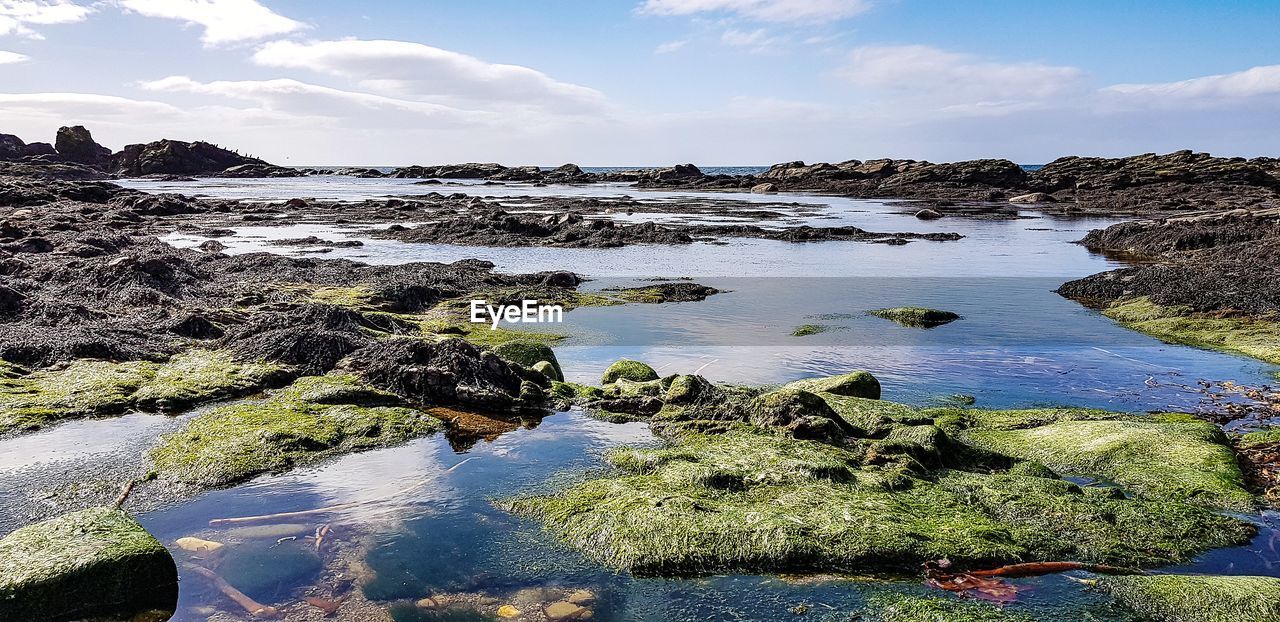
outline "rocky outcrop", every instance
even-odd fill
[[[65,126],[58,129],[54,146],[59,156],[66,161],[100,167],[107,166],[111,157],[111,150],[95,142],[89,130],[82,126]]]
[[[175,610],[178,593],[178,576],[174,560],[166,548],[126,513],[116,508],[100,507],[72,513],[21,528],[0,540],[0,620],[57,621],[119,616],[124,619],[149,609]]]
[[[159,174],[193,175],[219,173],[229,168],[250,165],[270,167],[263,172],[273,171],[280,167],[272,167],[262,160],[242,155],[203,141],[189,142],[165,139],[149,143],[128,145],[111,157],[109,167],[111,173],[127,176],[137,176]]]
[[[387,176],[395,178],[444,179],[487,179],[501,175],[508,170],[505,166],[494,163],[466,163],[464,164],[457,164],[433,166],[414,165],[395,169]]]
[[[1121,158],[1067,157],[1053,161],[1031,175],[1031,189],[1051,194],[1057,200],[1075,201],[1087,210],[1140,212],[1236,208],[1280,204],[1280,169],[1273,158],[1224,158],[1185,150],[1167,154],[1145,154]]]

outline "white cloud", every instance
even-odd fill
[[[673,41],[665,42],[657,46],[654,51],[655,54],[665,54],[672,53],[684,48],[688,44],[688,40],[675,40]]]
[[[967,102],[986,103],[1013,100],[1039,100],[1079,92],[1084,86],[1085,74],[1077,68],[1032,62],[999,62],[968,54],[951,52],[924,45],[899,45],[895,46],[864,46],[854,50],[847,65],[838,73],[856,86],[905,96],[926,99],[941,106]]]
[[[646,0],[637,9],[639,13],[658,15],[692,15],[702,13],[726,13],[758,21],[773,22],[820,22],[848,18],[870,9],[871,0]]]
[[[349,91],[305,83],[291,79],[199,82],[185,76],[172,76],[158,80],[142,82],[138,85],[145,90],[157,92],[183,92],[224,97],[255,102],[267,110],[327,117],[337,120],[355,121],[354,125],[360,125],[361,119],[385,123],[388,119],[368,119],[370,114],[409,113],[455,124],[466,123],[497,122],[497,118],[491,113],[461,110],[437,104],[392,98],[373,94]]]
[[[25,55],[13,52],[0,50],[0,65],[19,63],[29,60],[29,57]]]
[[[67,0],[0,0],[0,35],[13,34],[42,40],[42,35],[30,28],[27,24],[44,25],[69,23],[82,21],[94,9],[76,4]]]
[[[1184,100],[1190,99],[1216,101],[1280,94],[1280,65],[1267,65],[1227,74],[1213,75],[1166,83],[1120,84],[1107,87],[1104,92],[1122,95],[1156,99],[1166,98]]]
[[[404,41],[347,39],[347,40],[300,42],[278,41],[265,44],[253,57],[254,62],[264,66],[307,69],[348,78],[368,89],[396,96],[434,101],[441,103],[476,102],[534,105],[553,111],[569,113],[599,108],[605,101],[604,95],[595,89],[556,80],[539,71],[524,66],[490,63],[471,56],[418,43]]]
[[[766,30],[758,29],[751,31],[745,31],[734,29],[729,29],[722,33],[720,40],[723,44],[737,47],[750,48],[752,52],[760,53],[772,51],[774,47],[780,40],[770,36]]]
[[[117,0],[120,7],[144,16],[177,20],[203,27],[204,31],[201,40],[208,46],[260,39],[265,37],[293,32],[308,27],[303,23],[278,14],[254,0]]]

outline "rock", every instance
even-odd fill
[[[512,618],[520,616],[523,612],[514,606],[509,604],[498,607],[497,615],[502,618]]]
[[[702,177],[703,173],[694,164],[682,164],[667,168],[659,169],[653,172],[653,177],[658,180],[662,181],[673,180],[681,180]]]
[[[777,191],[777,187],[775,184],[766,182],[751,187],[750,192],[756,194],[762,194],[773,193]]]
[[[548,361],[540,361],[532,367],[533,370],[542,374],[551,380],[563,382],[563,378],[559,372],[555,367],[554,364]]]
[[[1162,622],[1272,622],[1280,619],[1280,578],[1259,576],[1133,575],[1103,577],[1098,580],[1097,588],[1109,593],[1121,603],[1151,619]]]
[[[192,537],[183,537],[175,541],[175,544],[184,551],[199,553],[212,553],[224,548],[224,544],[218,542]]]
[[[7,134],[0,134],[0,160],[14,160],[27,155],[27,145],[22,139],[15,135]]]
[[[125,617],[151,609],[174,610],[177,602],[178,576],[173,558],[161,544],[126,513],[115,508],[99,507],[68,514],[21,528],[0,539],[0,620],[27,621],[68,620],[118,615]]]
[[[565,599],[568,602],[582,606],[587,606],[595,602],[596,598],[595,594],[587,590],[579,589],[569,594]]]
[[[225,178],[284,178],[305,176],[304,172],[298,169],[263,163],[247,163],[229,167],[219,172],[215,172],[211,176]]]
[[[943,217],[943,214],[933,209],[921,209],[915,213],[915,218],[923,220],[935,220]]]
[[[920,307],[899,307],[893,308],[872,310],[867,313],[875,316],[890,320],[905,326],[917,328],[931,328],[952,322],[962,317],[952,312]]]
[[[811,392],[795,388],[784,388],[761,395],[751,401],[749,408],[749,422],[758,426],[786,433],[798,439],[818,440],[826,442],[837,442],[853,431],[851,425],[846,422],[820,397]]]
[[[111,156],[111,151],[94,141],[89,130],[82,126],[65,126],[58,129],[55,142],[55,148],[59,155],[67,161],[94,166],[106,167],[109,163]]]
[[[563,382],[564,378],[563,373],[553,350],[544,343],[528,341],[511,341],[499,345],[493,348],[493,353],[503,359],[523,366],[538,371],[552,380]],[[549,374],[537,368],[540,363],[546,363],[550,365],[551,369]]]
[[[881,399],[881,387],[879,382],[871,373],[859,370],[842,375],[820,378],[800,380],[785,385],[790,388],[796,388],[815,393],[830,393],[836,395],[869,399]]]
[[[627,359],[620,359],[614,363],[604,372],[601,383],[605,385],[614,383],[621,379],[637,382],[644,382],[658,379],[659,375],[653,368],[644,363]]]
[[[508,363],[496,354],[482,351],[468,342],[453,337],[433,344],[412,337],[382,340],[350,356],[346,364],[373,386],[393,392],[419,404],[457,404],[489,410],[503,411],[537,404],[523,404],[521,400],[523,382],[550,385],[548,380],[541,374]]]
[[[1057,201],[1053,196],[1043,192],[1033,192],[1012,197],[1008,199],[1008,203],[1023,204],[1033,204],[1056,203]]]
[[[219,173],[229,168],[244,165],[271,166],[262,160],[245,156],[203,141],[189,142],[165,139],[144,144],[129,144],[110,158],[110,172],[121,175],[134,176],[161,174],[193,175]]]
[[[434,609],[440,606],[441,604],[438,600],[431,597],[426,597],[415,601],[415,607],[422,609]]]
[[[591,614],[590,610],[570,602],[566,601],[557,601],[546,606],[543,611],[548,620],[554,621],[569,620],[582,620]]]
[[[310,543],[300,540],[294,540],[281,543],[263,541],[228,548],[218,573],[230,584],[259,602],[268,603],[277,601],[281,591],[312,582],[322,568],[322,562]]]
[[[224,244],[217,240],[206,240],[198,246],[200,250],[213,253],[217,253],[221,252],[227,248]]]

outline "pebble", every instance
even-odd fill
[[[211,553],[222,549],[225,545],[218,542],[192,537],[185,537],[177,539],[175,544],[184,551]]]
[[[514,606],[507,604],[498,608],[497,615],[502,618],[511,618],[516,617],[522,614],[522,612]]]

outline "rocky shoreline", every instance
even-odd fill
[[[15,526],[60,515],[0,542],[0,560],[21,567],[68,531],[107,521],[141,541],[146,531],[120,517],[119,504],[141,512],[206,491],[348,454],[442,433],[457,448],[571,407],[606,421],[644,421],[667,445],[623,448],[606,456],[611,469],[547,492],[501,498],[499,507],[533,521],[602,566],[641,575],[694,576],[730,572],[921,572],[936,586],[996,565],[1071,561],[1077,570],[1126,573],[1095,584],[1138,612],[1227,610],[1243,619],[1266,619],[1280,598],[1280,581],[1263,577],[1148,576],[1141,570],[1184,562],[1205,550],[1248,543],[1259,527],[1243,518],[1276,501],[1273,433],[1229,437],[1213,423],[1178,414],[1141,415],[1078,409],[995,410],[915,407],[881,400],[879,380],[862,371],[777,386],[718,385],[698,375],[661,375],[642,361],[617,361],[594,386],[567,382],[551,346],[563,335],[479,329],[466,320],[466,302],[477,297],[498,303],[531,299],[573,307],[699,301],[719,292],[686,280],[587,292],[571,271],[505,275],[483,260],[375,266],[346,260],[221,253],[213,243],[235,224],[349,221],[392,225],[380,235],[404,241],[503,246],[608,247],[629,244],[679,244],[738,237],[791,241],[843,240],[894,244],[958,239],[957,234],[874,233],[855,228],[682,222],[621,225],[605,217],[626,210],[679,214],[682,205],[584,199],[547,200],[536,214],[465,195],[428,194],[352,204],[296,198],[279,204],[144,194],[105,181],[116,175],[290,176],[317,173],[277,167],[204,143],[158,141],[112,153],[74,126],[60,131],[54,145],[30,145],[0,135],[0,207],[0,438],[12,438],[70,421],[139,412],[183,415],[155,438],[134,439],[132,460],[115,457],[7,493],[0,525]],[[1031,173],[1000,159],[948,164],[885,160],[824,165],[784,164],[758,176],[707,176],[691,165],[633,173],[589,174],[570,164],[554,170],[478,165],[400,168],[394,176],[541,183],[628,182],[643,188],[814,192],[930,201],[935,214],[965,213],[963,202],[1057,205],[1073,213],[1186,212],[1091,232],[1082,242],[1091,249],[1149,262],[1067,283],[1059,291],[1135,328],[1168,339],[1279,361],[1280,247],[1276,160],[1227,160],[1182,153],[1111,160],[1070,157]],[[37,574],[0,571],[0,595],[38,593],[74,574],[53,557]],[[793,204],[703,201],[689,220],[726,209],[771,225],[797,211]],[[890,320],[928,324],[956,319],[934,309],[879,309]],[[210,237],[201,249],[176,249],[156,236],[178,230]],[[118,614],[120,591],[105,585],[87,614]],[[166,572],[154,582],[169,585],[168,554],[148,539],[145,553]],[[476,600],[466,615],[498,615],[502,603]],[[301,238],[281,243],[331,247],[342,242]],[[1189,588],[1210,596],[1204,603],[1176,599]],[[1237,599],[1238,582],[1259,598]],[[413,607],[439,607],[429,596]]]
[[[95,142],[84,126],[61,127],[53,145],[37,142],[28,144],[15,135],[0,134],[0,174],[59,179],[106,179],[124,177],[181,178],[193,175],[237,178],[342,175],[363,178],[406,178],[427,180],[480,179],[495,183],[565,184],[626,183],[641,188],[768,193],[802,191],[858,198],[899,199],[925,202],[938,215],[992,214],[1031,205],[1046,211],[1070,214],[1131,215],[1274,207],[1280,199],[1280,158],[1222,158],[1190,151],[1111,158],[1067,156],[1030,171],[1009,160],[989,159],[944,163],[897,159],[850,160],[838,163],[782,162],[757,175],[708,175],[693,164],[625,171],[587,172],[573,163],[551,168],[480,163],[400,167],[387,171],[369,168],[287,168],[206,143],[166,140],[130,145],[115,153]]]

